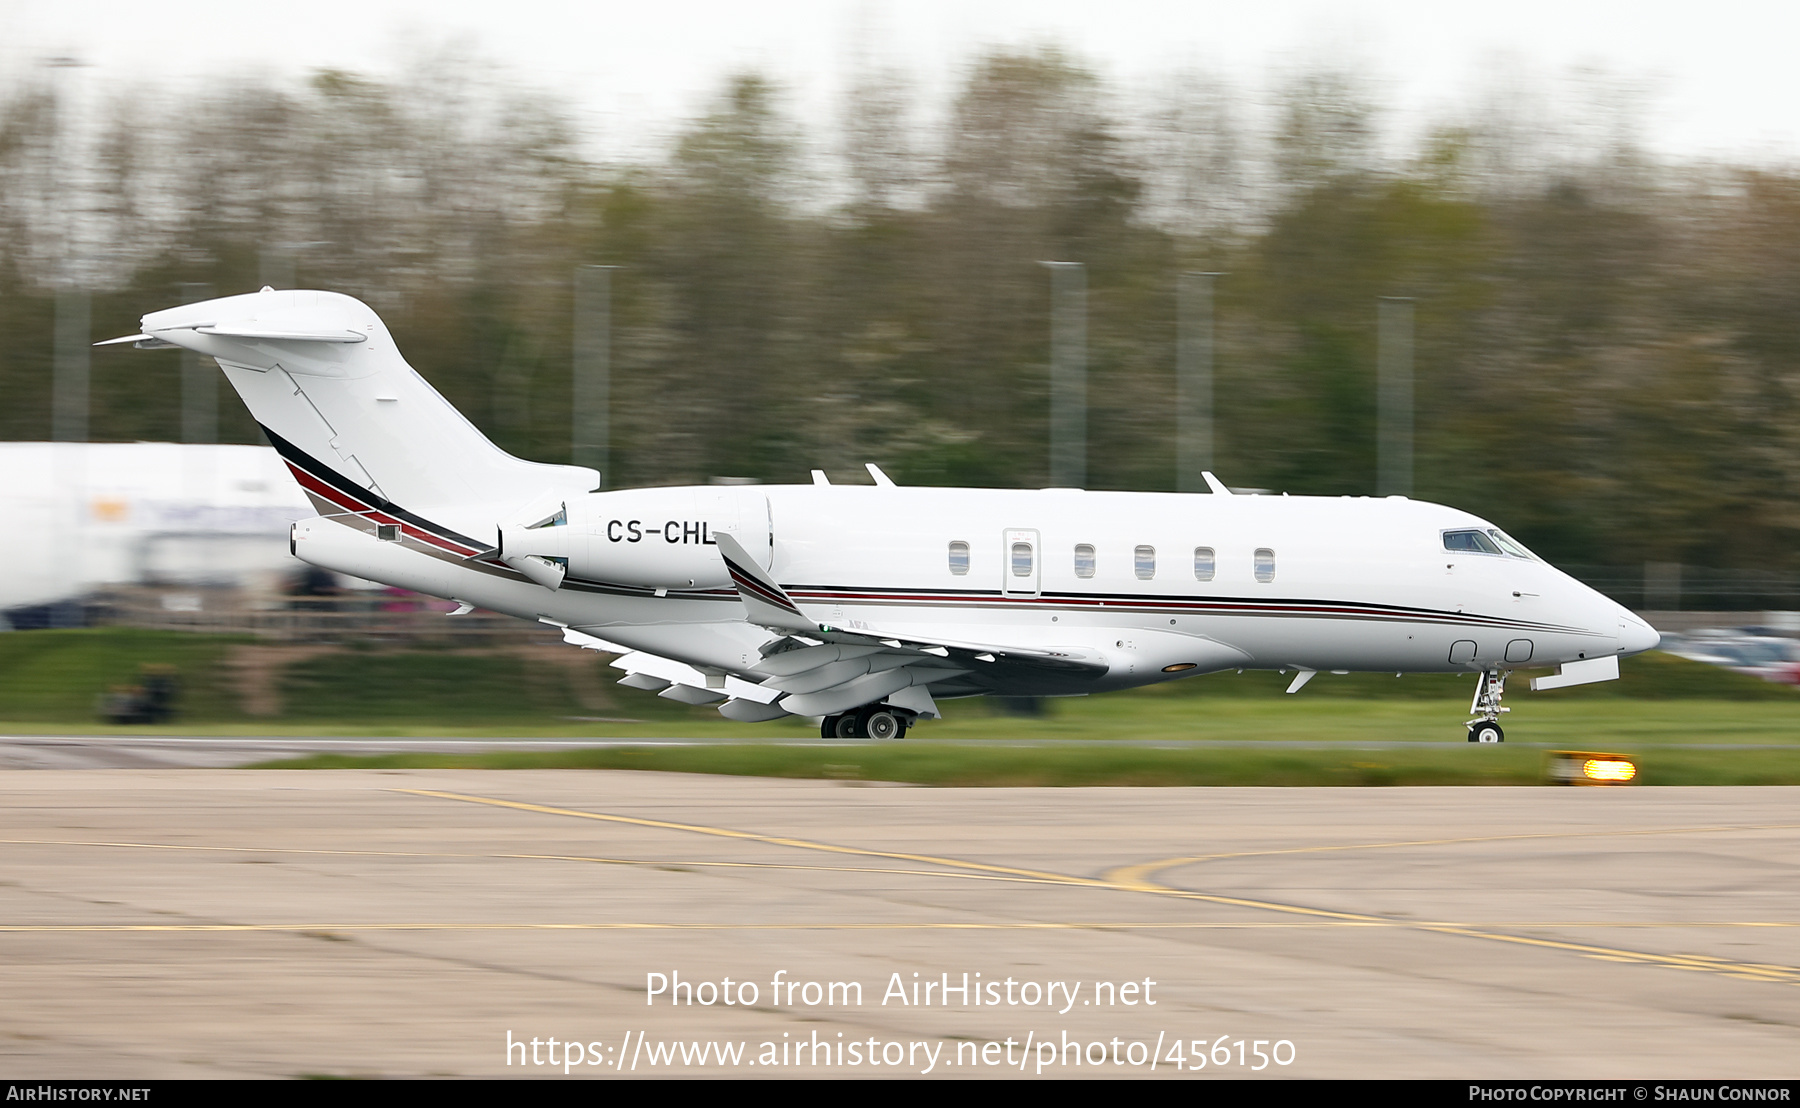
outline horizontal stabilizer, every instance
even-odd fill
[[[130,343],[137,349],[159,349],[172,348],[176,345],[154,336],[139,333],[93,343],[95,347],[118,345]]]
[[[262,327],[251,323],[201,325],[193,329],[201,334],[254,341],[294,341],[340,343],[360,343],[368,340],[367,333],[347,329],[329,328]]]

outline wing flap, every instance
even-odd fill
[[[732,676],[720,677],[685,663],[640,651],[631,651],[612,661],[611,666],[625,671],[628,678],[641,674],[667,682],[671,688],[664,688],[657,695],[692,703],[702,703],[727,697],[767,704],[774,702],[782,693],[777,690]],[[705,699],[688,700],[684,698],[701,696]]]

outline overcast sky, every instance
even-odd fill
[[[1548,90],[1577,67],[1597,68],[1649,92],[1645,139],[1664,154],[1786,161],[1800,151],[1800,66],[1793,63],[1800,4],[1727,0],[1679,4],[1653,0],[1518,0],[1481,4],[1418,0],[1105,0],[672,0],[659,4],[605,0],[308,0],[303,4],[259,4],[233,0],[0,0],[0,70],[12,74],[63,53],[90,64],[77,78],[91,87],[126,77],[185,83],[216,74],[270,71],[293,76],[322,66],[391,73],[409,53],[454,42],[574,104],[602,150],[641,149],[698,109],[726,72],[753,66],[781,79],[803,119],[822,125],[857,56],[901,66],[933,93],[949,89],[963,61],[984,47],[1057,42],[1128,90],[1181,65],[1212,67],[1254,93],[1281,67],[1322,61],[1362,68],[1406,123],[1445,114],[1503,74],[1519,74]]]

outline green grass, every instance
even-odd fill
[[[452,755],[320,756],[267,764],[267,768],[627,769],[794,778],[830,778],[914,783],[933,786],[1332,786],[1531,785],[1544,783],[1544,751],[1525,747],[1453,745],[1377,750],[1152,748],[1118,745],[995,747],[936,741],[905,742],[875,746],[807,747],[752,746],[648,747]],[[1641,785],[1800,784],[1800,749],[1712,752],[1648,749],[1638,751]]]
[[[288,667],[281,681],[284,719],[291,721],[364,721],[378,726],[422,721],[441,721],[459,724],[554,723],[578,716],[620,714],[610,710],[584,708],[565,668],[534,666],[515,654],[416,651],[350,651],[311,658]],[[594,657],[587,669],[595,686],[602,689],[601,660]],[[687,707],[663,700],[674,709]]]
[[[1232,741],[1395,742],[1462,745],[1466,700],[1422,701],[1353,700],[1304,695],[1194,701],[1123,693],[1057,702],[1044,717],[1008,716],[981,701],[952,701],[942,706],[950,718],[920,724],[905,741],[1037,740],[1041,739],[1171,741],[1195,739]],[[663,738],[734,739],[746,744],[817,737],[816,726],[801,718],[765,724],[736,724],[704,710],[675,718],[624,723],[482,718],[452,722],[411,719],[288,719],[273,721],[179,722],[158,727],[113,727],[85,721],[5,720],[0,726],[7,733],[74,734],[330,736],[553,739],[560,738]],[[1649,702],[1587,700],[1558,703],[1526,693],[1510,700],[1517,709],[1503,720],[1510,741],[1584,749],[1676,743],[1800,743],[1800,704],[1700,700]]]
[[[291,663],[277,681],[285,710],[275,718],[248,716],[238,694],[239,677],[228,664],[234,650],[266,646],[248,638],[115,628],[0,633],[0,726],[13,731],[164,733],[436,733],[446,727],[463,727],[489,734],[509,727],[573,729],[571,717],[604,716],[679,723],[694,713],[689,706],[611,684],[620,675],[596,655],[569,653],[570,665],[536,665],[515,653],[421,648],[405,650],[348,649]],[[114,729],[99,725],[95,703],[112,686],[137,684],[144,665],[172,666],[181,686],[177,720],[169,726]]]
[[[231,647],[249,639],[119,628],[0,633],[0,720],[59,722],[95,719],[95,701],[113,685],[136,685],[143,665],[174,666],[182,683],[181,702],[185,717],[210,721],[241,717],[223,662]]]
[[[294,663],[281,679],[287,712],[275,719],[244,716],[225,665],[227,654],[247,639],[115,629],[0,634],[0,730],[16,733],[532,738],[701,738],[738,740],[741,745],[538,754],[525,751],[463,758],[424,756],[306,760],[305,765],[423,765],[640,768],[807,777],[843,776],[934,784],[1522,784],[1540,781],[1542,751],[1521,744],[1638,752],[1647,783],[1800,783],[1800,753],[1793,750],[1674,750],[1668,744],[1800,744],[1800,692],[1659,653],[1626,660],[1619,682],[1537,694],[1516,676],[1505,722],[1511,742],[1499,748],[1470,747],[1460,730],[1474,679],[1450,675],[1319,675],[1297,696],[1282,694],[1290,677],[1264,672],[1214,674],[1128,692],[1041,701],[1043,715],[1015,716],[995,701],[965,700],[942,704],[949,718],[921,725],[906,742],[881,746],[783,748],[763,742],[817,737],[813,723],[800,719],[749,725],[611,683],[618,675],[599,659],[580,655],[573,666],[543,665],[515,654],[440,650],[346,650]],[[180,720],[160,727],[109,727],[95,722],[93,700],[111,684],[134,682],[143,663],[174,665],[185,687]],[[1308,741],[1343,745],[1341,749],[1147,749],[1108,740]],[[972,746],[993,740],[1084,740],[1101,745]],[[1376,742],[1417,744],[1417,749],[1356,749]]]

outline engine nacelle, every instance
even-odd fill
[[[564,502],[560,511],[541,521],[519,522],[499,527],[500,557],[549,589],[559,587],[563,574],[586,580],[651,588],[683,589],[732,587],[713,535],[728,531],[767,569],[772,559],[772,531],[767,496],[754,488],[705,486],[639,489],[589,494]]]

